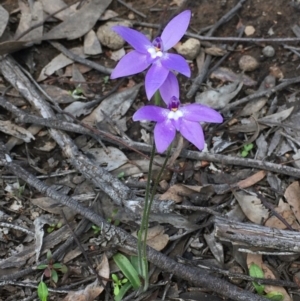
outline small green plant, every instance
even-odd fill
[[[103,83],[106,85],[109,81],[109,76],[104,76],[103,79]]]
[[[69,94],[75,99],[86,99],[86,97],[84,97],[83,92],[84,92],[82,88],[80,86],[80,85],[73,90],[74,91],[69,91]]]
[[[100,233],[101,229],[101,228],[96,225],[92,225],[92,228],[95,235],[98,235]]]
[[[114,301],[118,301],[122,300],[127,291],[132,288],[137,291],[141,286],[141,282],[137,271],[135,267],[133,266],[136,265],[132,262],[125,256],[120,253],[118,253],[113,256],[113,259],[118,267],[119,267],[121,271],[125,278],[119,279],[116,274],[112,274],[112,277],[114,289]]]
[[[265,286],[256,282],[252,282],[253,285],[255,289],[259,295],[262,295],[270,300],[275,301],[282,301],[284,298],[283,294],[279,293],[281,292],[276,292],[276,291],[268,293],[264,295]],[[251,277],[260,278],[264,278],[264,273],[262,269],[257,265],[253,263],[250,266],[249,270],[249,274]]]
[[[248,156],[250,151],[254,148],[254,145],[251,143],[247,144],[245,144],[242,149],[241,152],[241,157],[245,158],[246,157]]]
[[[117,178],[123,181],[124,181],[125,174],[124,170],[123,172],[120,172],[117,176]]]
[[[58,224],[53,224],[49,225],[48,229],[47,227],[47,232],[50,233],[61,228],[62,227],[62,223],[60,222],[56,223]]]
[[[118,226],[120,224],[120,220],[116,219],[115,218],[116,214],[118,213],[118,209],[114,209],[112,212],[111,217],[108,218],[107,221],[115,226]]]
[[[43,275],[48,278],[55,284],[58,282],[58,272],[65,273],[68,271],[67,266],[60,263],[54,263],[50,249],[47,253],[47,264],[42,264],[37,267],[37,269],[44,270],[44,271]]]
[[[112,274],[113,285],[114,289],[113,292],[114,290],[114,296],[119,296],[120,294],[120,293],[122,286],[124,286],[127,282],[128,284],[128,279],[124,277],[125,278],[119,279],[118,276],[116,274]]]
[[[41,280],[38,286],[38,296],[41,301],[47,301],[49,292],[48,293],[48,288],[45,282]]]
[[[114,219],[115,215],[118,213],[118,209],[114,209],[112,212],[111,217],[110,216],[107,220],[107,222],[113,224],[114,226],[118,226],[120,224],[120,220],[116,219]],[[90,228],[92,228],[95,235],[98,235],[101,231],[101,227],[100,227],[96,225],[92,225],[92,227]]]

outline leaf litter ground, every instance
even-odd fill
[[[266,279],[263,294],[278,292],[284,300],[297,300],[299,277],[299,175],[299,99],[297,90],[299,57],[297,42],[283,40],[288,37],[299,39],[297,2],[274,1],[216,1],[199,3],[191,1],[134,1],[128,9],[119,1],[94,1],[83,3],[83,8],[76,13],[76,6],[70,6],[56,18],[49,16],[65,4],[54,0],[52,8],[44,1],[37,1],[31,6],[13,1],[2,2],[1,53],[5,54],[0,63],[2,98],[1,139],[6,148],[1,147],[1,189],[3,197],[1,203],[0,248],[0,300],[32,300],[37,297],[37,286],[43,273],[35,267],[46,258],[49,249],[56,261],[67,266],[68,272],[60,275],[57,284],[44,277],[50,291],[49,300],[88,300],[113,298],[111,273],[119,273],[111,258],[120,249],[128,258],[136,249],[135,239],[127,234],[136,235],[145,192],[153,125],[149,123],[134,123],[131,118],[136,109],[147,103],[141,75],[121,80],[109,80],[110,71],[129,48],[125,45],[116,50],[107,36],[98,35],[98,28],[110,22],[127,22],[150,37],[155,37],[158,31],[173,15],[186,8],[191,9],[193,14],[189,30],[190,36],[201,36],[201,43],[194,43],[192,48],[187,47],[188,34],[175,49],[187,57],[192,71],[192,81],[180,76],[182,102],[204,103],[221,111],[226,121],[221,126],[205,125],[207,149],[201,153],[180,138],[176,140],[174,151],[159,186],[153,206],[148,243],[154,250],[149,251],[149,260],[153,265],[151,284],[160,284],[150,288],[143,298],[160,299],[208,299],[221,300],[224,296],[236,300],[265,300],[254,292],[248,271],[253,263],[261,268]],[[48,17],[43,26],[15,41],[25,30],[38,23],[42,12]],[[154,181],[165,158],[156,155],[153,176]],[[256,38],[283,39],[280,43],[253,40]],[[81,209],[76,204],[91,208],[94,213]],[[65,50],[74,52],[75,56],[67,58]],[[6,155],[13,159],[13,165],[8,164]],[[46,39],[41,43],[32,43],[41,38]],[[137,299],[134,292],[128,299]],[[66,1],[67,6],[76,1]],[[57,41],[48,43],[49,38]]]

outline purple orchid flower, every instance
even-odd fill
[[[145,84],[147,97],[149,100],[164,82],[169,74],[170,70],[176,71],[190,78],[191,71],[187,63],[183,57],[177,54],[170,53],[166,52],[179,41],[187,30],[191,16],[191,11],[187,10],[178,15],[169,22],[163,31],[160,37],[155,38],[153,42],[152,42],[143,34],[135,30],[122,26],[114,26],[112,29],[116,32],[135,49],[124,56],[113,71],[111,75],[111,79],[132,75],[143,71],[152,65],[146,75]]]
[[[151,105],[140,108],[133,116],[133,121],[142,121],[144,120],[157,122],[154,131],[154,138],[157,150],[159,153],[163,153],[171,143],[175,137],[177,131],[179,131],[182,135],[184,137],[193,144],[201,151],[204,147],[204,136],[202,128],[199,122],[210,122],[219,123],[223,122],[223,118],[218,112],[211,108],[198,104],[181,105],[178,97],[172,95],[167,108],[163,108]]]

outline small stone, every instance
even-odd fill
[[[87,55],[96,55],[102,53],[102,49],[99,41],[97,37],[95,32],[92,30],[91,29],[84,37],[84,53]]]
[[[128,14],[128,19],[130,20],[134,20],[135,18],[134,12],[133,14],[132,12]]]
[[[241,70],[246,72],[247,71],[253,71],[258,68],[259,64],[257,60],[253,57],[249,55],[244,55],[240,58],[239,62],[239,66]]]
[[[118,25],[129,27],[133,27],[132,26],[131,22],[127,21],[114,22],[110,21],[103,25],[98,28],[97,32],[97,36],[102,45],[106,46],[111,49],[116,50],[120,49],[125,43],[125,42],[122,37],[112,30],[112,27]]]
[[[200,41],[196,39],[192,38],[190,38],[185,42],[181,44],[180,43],[178,44],[174,47],[177,51],[180,54],[186,58],[186,59],[191,60],[195,59],[198,54],[200,50]]]
[[[255,32],[255,28],[252,26],[246,26],[244,31],[247,37],[248,36],[253,35]]]
[[[265,57],[269,57],[269,58],[274,56],[275,54],[275,49],[271,46],[267,46],[263,48],[262,52]]]

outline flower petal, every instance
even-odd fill
[[[156,124],[154,131],[154,137],[157,150],[159,153],[163,153],[168,147],[174,139],[175,138],[176,130],[173,126],[171,122],[167,119],[166,121],[159,123]]]
[[[149,105],[151,106],[146,106],[142,107],[136,111],[132,118],[135,121],[143,121],[143,120],[159,122],[163,122],[167,117],[169,110],[157,106],[153,106]]]
[[[150,41],[146,36],[139,32],[130,28],[123,26],[114,26],[113,25],[112,30],[116,32],[127,42],[138,51],[142,53],[147,54],[147,50],[149,47],[153,47],[151,42]]]
[[[164,51],[166,51],[172,47],[182,38],[186,31],[188,27],[190,20],[191,16],[191,12],[190,10],[186,10],[181,13],[172,19],[166,26],[162,33],[161,38],[163,42]]]
[[[199,104],[191,104],[180,107],[180,110],[183,114],[183,118],[190,121],[196,121],[200,122],[201,121],[206,122],[221,123],[223,122],[223,118],[220,113],[219,113],[215,110],[206,106]]]
[[[166,53],[160,60],[162,65],[169,70],[173,70],[177,71],[182,74],[188,77],[192,76],[191,75],[191,72],[188,64],[184,58],[181,55],[169,53]]]
[[[147,56],[146,54],[141,54],[140,52],[133,50],[124,56],[119,62],[113,71],[110,77],[112,79],[132,75],[141,72],[147,68],[150,64],[148,63]]]
[[[147,97],[150,100],[154,93],[159,89],[166,79],[168,75],[169,71],[161,65],[160,61],[155,61],[157,62],[153,63],[146,75],[145,81],[145,85]]]
[[[181,121],[180,128],[180,132],[182,135],[184,137],[193,144],[200,150],[202,150],[204,147],[204,136],[203,131],[201,126],[198,122],[194,122],[182,119]]]
[[[161,97],[168,106],[169,100],[170,102],[171,97],[176,96],[174,97],[179,98],[179,86],[178,81],[176,77],[173,72],[169,72],[169,73],[166,79],[159,89]]]

